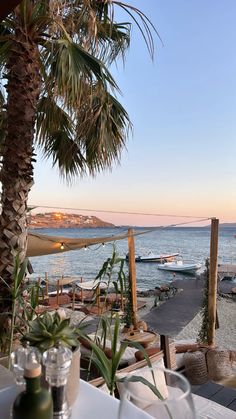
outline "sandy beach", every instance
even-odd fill
[[[217,308],[219,323],[220,328],[216,330],[216,345],[221,349],[232,349],[236,350],[236,302],[230,298],[218,297],[217,300]],[[182,331],[174,336],[176,340],[193,339],[197,339],[199,330],[200,330],[202,321],[200,310],[195,316],[182,330]],[[148,298],[147,301],[146,307],[142,309],[138,312],[140,318],[143,318],[146,314],[152,310],[154,303],[154,298]]]
[[[232,349],[236,350],[236,302],[229,298],[218,297],[217,302],[217,309],[219,321],[219,329],[216,330],[216,345],[221,349]],[[199,330],[201,326],[201,316],[200,311],[177,336],[176,334],[176,339],[186,339],[190,338],[193,339],[197,337]]]

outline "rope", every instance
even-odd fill
[[[175,214],[171,214],[151,213],[136,212],[120,211],[111,210],[97,209],[79,208],[67,207],[49,206],[39,205],[29,205],[33,207],[33,209],[40,207],[40,208],[51,209],[55,209],[70,210],[77,211],[98,212],[102,213],[119,214],[137,215],[148,216],[155,216],[166,217],[187,218],[198,219],[202,219],[202,216],[183,215]],[[204,217],[204,220],[208,220],[215,217]]]

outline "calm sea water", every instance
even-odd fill
[[[150,233],[135,237],[135,246],[136,254],[146,254],[151,251],[158,254],[179,252],[182,256],[184,261],[189,261],[200,262],[204,265],[206,257],[209,257],[210,241],[210,229],[204,228],[167,228],[169,229],[157,230]],[[44,277],[45,272],[48,272],[49,277],[53,279],[62,275],[67,276],[82,276],[85,281],[93,280],[99,271],[103,263],[108,257],[112,255],[113,247],[112,243],[108,243],[104,247],[95,245],[87,249],[76,250],[54,255],[36,257],[30,258],[34,271],[33,277]],[[158,271],[156,263],[136,263],[137,285],[139,289],[148,289],[173,280],[173,273],[166,271]],[[121,234],[127,231],[122,228],[107,229],[101,228],[93,229],[39,229],[37,233],[57,236],[72,237],[101,237]],[[236,229],[230,228],[221,228],[219,234],[219,262],[236,263],[236,239],[234,236]],[[127,239],[116,242],[116,248],[120,257],[124,257],[128,251]],[[178,273],[175,277],[179,279],[188,277],[190,281],[192,276],[188,276]]]

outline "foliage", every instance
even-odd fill
[[[95,279],[102,283],[103,282],[108,285],[108,286],[112,284],[115,288],[117,293],[124,290],[124,282],[125,278],[124,267],[124,259],[119,257],[115,244],[113,244],[113,249],[112,256],[107,258],[107,260],[103,263],[102,267],[97,275]],[[114,279],[115,275],[117,277]]]
[[[22,341],[28,341],[31,345],[36,347],[42,351],[44,351],[50,348],[58,345],[59,343],[66,347],[73,348],[78,346],[78,337],[81,333],[81,327],[74,328],[76,327],[70,325],[70,319],[68,318],[62,320],[57,312],[53,313],[45,312],[43,315],[39,316],[35,319],[29,323],[29,332],[23,335]]]
[[[206,268],[205,275],[205,284],[203,292],[203,296],[202,307],[201,311],[202,321],[201,328],[198,335],[198,339],[197,339],[199,343],[207,343],[208,341],[209,318],[208,304],[209,284],[209,259],[206,259],[205,264]]]
[[[152,58],[154,51],[153,34],[156,30],[146,15],[135,7],[118,1],[98,2],[83,0],[39,2],[23,0],[19,8],[6,18],[0,26],[1,41],[0,46],[0,63],[3,79],[7,79],[10,68],[5,72],[10,54],[14,50],[17,64],[17,47],[19,40],[19,32],[23,31],[30,41],[37,49],[38,69],[40,73],[40,92],[36,113],[36,131],[35,140],[46,158],[52,157],[53,165],[57,165],[61,174],[69,179],[78,175],[94,174],[111,167],[112,163],[120,159],[120,153],[124,146],[130,123],[128,115],[114,95],[120,90],[107,67],[121,57],[123,61],[130,44],[131,22],[115,22],[116,9],[121,7],[138,27]],[[4,122],[7,116],[5,92],[3,88],[0,97],[0,141],[4,139],[5,129]]]
[[[87,339],[93,351],[92,356],[92,361],[96,366],[104,379],[107,386],[111,395],[113,395],[116,388],[116,382],[122,380],[117,376],[117,372],[119,368],[122,358],[127,347],[131,345],[139,350],[143,352],[149,366],[151,366],[149,358],[144,349],[138,342],[132,342],[120,341],[119,335],[120,331],[120,321],[118,314],[116,314],[114,326],[108,319],[104,318],[102,323],[103,331],[106,330],[104,337],[109,339],[111,343],[111,357],[108,357],[104,350],[105,339],[102,347],[97,343]]]
[[[119,7],[138,28],[143,37],[151,57],[154,51],[153,35],[156,31],[149,19],[137,8],[117,0],[106,1],[72,0],[42,1],[22,0],[19,6],[5,19],[0,24],[0,77],[2,81],[2,89],[0,93],[0,175],[2,187],[1,200],[2,210],[0,216],[0,273],[8,284],[11,280],[11,270],[13,266],[11,248],[19,248],[22,262],[26,254],[27,239],[26,218],[28,196],[33,183],[33,177],[35,158],[35,149],[40,150],[45,158],[49,159],[67,181],[71,181],[76,176],[93,176],[105,170],[112,168],[113,164],[120,161],[121,153],[125,146],[131,124],[128,114],[116,97],[120,91],[108,68],[120,58],[124,59],[130,44],[131,22],[118,22],[116,11]],[[9,311],[9,303],[0,309]]]
[[[23,318],[27,321],[32,321],[36,314],[36,309],[38,305],[40,300],[44,295],[44,291],[42,287],[37,283],[34,284],[26,285],[23,290],[22,295],[18,296],[21,303],[22,311],[23,309],[22,318]],[[27,297],[27,301],[23,296],[26,291]]]
[[[10,292],[12,304],[12,311],[8,313],[1,313],[2,316],[6,317],[6,319],[10,319],[9,336],[7,331],[2,328],[1,333],[1,346],[2,344],[1,350],[8,352],[9,361],[10,363],[10,356],[12,349],[16,324],[16,319],[19,315],[18,311],[20,306],[21,300],[21,295],[25,276],[27,265],[27,259],[24,260],[23,264],[20,264],[20,259],[18,253],[16,253],[14,259],[14,269],[12,277],[13,277],[13,281],[11,285],[6,283],[2,277],[1,281],[5,283]]]
[[[20,260],[19,253],[14,253],[14,270],[12,276],[13,280],[11,284],[5,283],[4,279],[0,277],[0,281],[4,282],[10,293],[12,305],[11,311],[2,313],[0,315],[8,317],[9,325],[6,331],[4,327],[1,328],[0,345],[0,349],[2,353],[11,353],[13,341],[17,337],[18,333],[22,333],[28,328],[28,321],[32,320],[35,315],[36,315],[35,310],[38,305],[40,296],[43,296],[43,289],[37,284],[32,284],[28,285],[25,281],[26,272],[28,263],[27,257],[21,265]]]
[[[121,294],[121,300],[125,299],[124,318],[126,325],[130,325],[132,323],[131,306],[131,292],[129,279],[124,269],[125,259],[119,257],[115,244],[113,244],[113,251],[112,256],[107,258],[95,279],[105,283],[109,286],[112,284],[114,286],[116,294]]]

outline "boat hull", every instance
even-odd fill
[[[166,263],[158,265],[158,269],[163,270],[178,272],[189,273],[193,273],[197,271],[197,270],[201,268],[201,265],[199,264],[180,264],[182,265],[175,263]]]
[[[155,255],[154,254],[143,256],[135,256],[135,261],[138,262],[146,262],[144,263],[150,262],[163,263],[173,261],[175,257],[176,257],[180,254],[178,253],[173,253],[175,254],[171,254]],[[129,260],[129,255],[126,255],[126,260]]]

